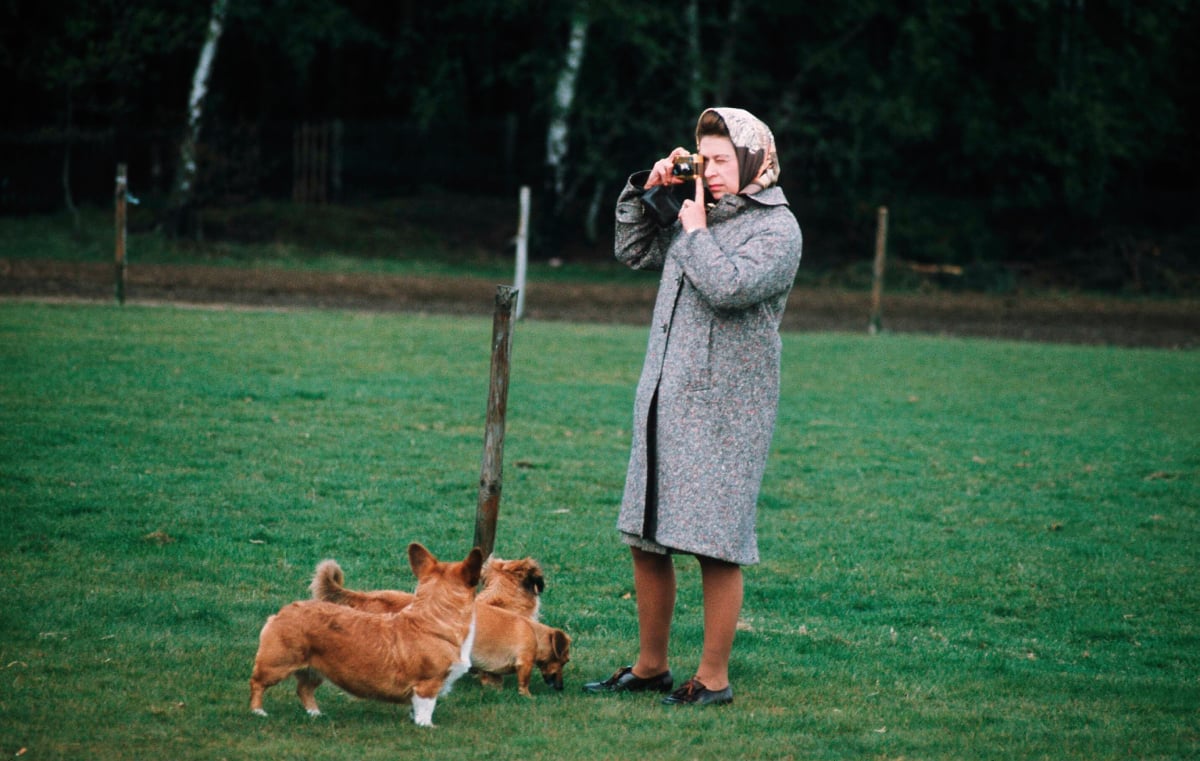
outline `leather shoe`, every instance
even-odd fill
[[[591,693],[639,692],[650,691],[664,693],[669,692],[673,686],[673,676],[669,670],[661,674],[647,678],[638,677],[633,673],[632,666],[626,666],[619,669],[608,679],[601,681],[587,683],[583,685],[583,691]]]
[[[721,690],[711,691],[695,678],[687,681],[683,686],[666,697],[661,701],[665,705],[725,705],[733,702],[732,686],[728,686]]]

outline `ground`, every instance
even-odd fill
[[[885,332],[985,337],[1062,343],[1194,349],[1200,347],[1200,301],[1135,299],[1077,295],[997,295],[939,292],[918,294],[883,294],[881,323]],[[167,302],[185,304],[286,307],[312,307],[486,315],[492,314],[496,282],[466,278],[333,274],[261,269],[250,270],[199,266],[132,265],[125,276],[128,303]],[[648,324],[654,293],[651,277],[645,286],[530,282],[526,289],[524,314],[527,319]],[[0,297],[112,301],[115,295],[113,265],[12,259],[0,261]],[[784,321],[783,330],[866,332],[872,303],[868,293],[805,287],[793,290]]]

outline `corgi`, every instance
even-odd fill
[[[537,563],[531,559],[508,561],[492,558],[485,563],[481,575],[482,588],[476,599],[476,636],[470,658],[483,683],[499,687],[505,674],[516,674],[519,694],[532,698],[529,688],[533,666],[538,667],[546,683],[557,690],[563,690],[563,668],[569,660],[570,638],[564,631],[539,623],[531,617],[540,611],[540,593],[544,586],[544,579]],[[310,588],[315,598],[376,614],[390,614],[403,609],[412,601],[412,594],[397,590],[355,591],[344,587],[344,574],[335,560],[325,560],[318,565]]]
[[[448,693],[456,680],[469,669],[476,627],[474,600],[483,562],[481,551],[475,547],[462,562],[441,562],[418,542],[408,546],[409,561],[418,582],[411,601],[401,611],[379,616],[329,602],[310,600],[292,603],[268,619],[262,628],[250,683],[250,707],[253,714],[264,716],[263,697],[264,691],[295,673],[298,697],[310,716],[321,715],[313,693],[326,678],[354,696],[398,703],[411,703],[413,723],[430,728],[437,698]]]

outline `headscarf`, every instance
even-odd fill
[[[773,134],[766,124],[749,112],[738,108],[719,107],[707,109],[704,113],[715,112],[725,124],[736,153],[739,171],[739,194],[750,195],[775,184],[778,180],[780,170]],[[696,138],[698,145],[700,138],[698,121]]]

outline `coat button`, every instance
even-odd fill
[[[669,327],[669,323],[665,323],[661,325],[661,328],[664,333],[668,331]]]

